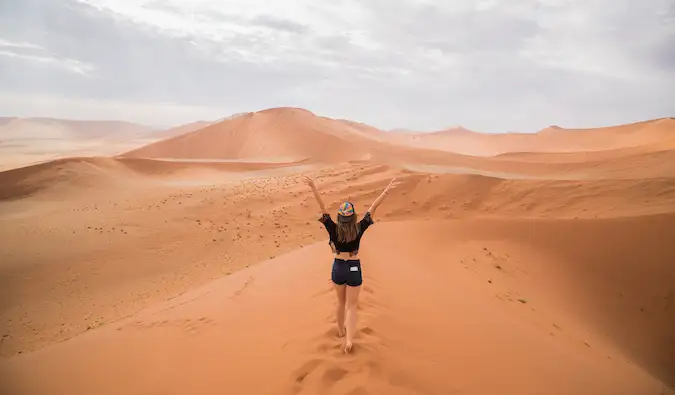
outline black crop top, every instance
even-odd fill
[[[358,233],[355,240],[345,243],[339,242],[337,239],[337,226],[330,216],[329,214],[323,214],[319,221],[323,223],[330,237],[329,244],[334,252],[349,252],[350,255],[356,255],[359,250],[361,238],[363,234],[370,225],[374,224],[370,213],[368,211],[358,223]]]

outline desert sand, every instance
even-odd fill
[[[535,134],[486,135],[457,129],[441,133],[386,132],[352,121],[326,118],[298,108],[274,108],[168,133],[166,139],[109,155],[69,157],[0,172],[0,393],[15,394],[570,394],[675,394],[675,143],[675,120],[663,119],[596,129],[572,130],[556,128]],[[335,329],[335,298],[330,279],[332,257],[312,194],[299,178],[313,176],[332,213],[348,198],[361,215],[394,176],[402,183],[383,203],[362,242],[363,284],[354,350],[345,355]]]

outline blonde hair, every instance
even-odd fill
[[[342,243],[350,242],[356,239],[358,235],[359,231],[359,227],[357,221],[357,216],[358,215],[354,214],[348,217],[344,217],[338,214],[338,220],[336,226],[337,240]]]

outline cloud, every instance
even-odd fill
[[[14,42],[6,40],[0,38],[0,56],[7,58],[21,61],[25,61],[42,64],[58,68],[77,74],[87,76],[95,69],[91,64],[87,64],[74,59],[60,57],[51,53],[42,46],[25,42]]]
[[[65,69],[66,70],[78,74],[85,75],[89,74],[93,70],[93,66],[77,61],[78,60],[64,58],[62,59],[50,57],[22,54],[10,51],[0,49],[0,56],[33,62],[37,62]]]
[[[251,19],[251,23],[267,27],[271,29],[275,29],[280,31],[284,31],[292,33],[304,33],[307,29],[305,25],[288,20],[280,18],[275,17],[270,15],[259,15]]]
[[[41,50],[45,48],[38,45],[33,44],[24,42],[13,42],[5,40],[4,40],[0,38],[0,48],[5,48],[26,49],[37,49]]]
[[[84,103],[109,101],[123,118],[123,103],[128,102],[128,120],[140,116],[146,124],[152,111],[140,115],[133,106],[169,102],[188,110],[178,112],[186,123],[212,111],[220,116],[276,106],[301,106],[324,115],[354,119],[385,128],[403,127],[429,130],[457,124],[483,131],[534,130],[550,125],[591,126],[621,123],[673,115],[675,83],[675,10],[671,0],[620,1],[600,0],[520,0],[506,3],[491,0],[446,2],[423,0],[341,0],[329,3],[306,0],[265,1],[261,0],[233,0],[226,3],[209,0],[68,0],[61,2],[42,0],[0,3],[0,83],[8,94],[70,99],[57,107],[68,117],[93,109]],[[23,67],[28,62],[59,67]],[[32,107],[29,100],[24,102],[27,111]]]

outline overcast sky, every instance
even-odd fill
[[[45,116],[84,119],[123,119],[155,126],[167,126],[202,119],[217,119],[235,113],[280,106],[304,107],[320,115],[362,121],[378,127],[435,130],[457,125],[480,131],[534,131],[552,124],[570,127],[607,125],[675,115],[675,0],[481,0],[432,1],[412,0],[115,0],[0,0],[0,116]]]

